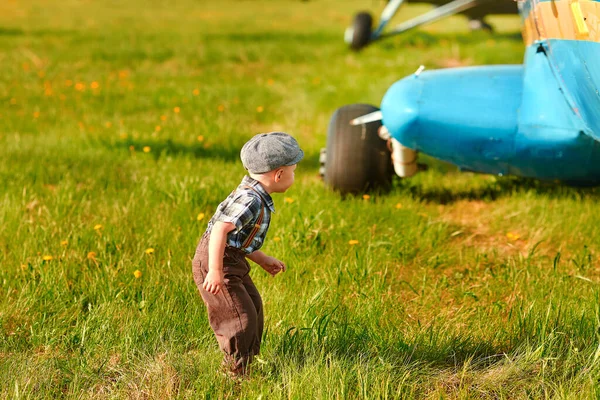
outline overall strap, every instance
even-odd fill
[[[253,191],[258,195],[261,202],[261,208],[260,213],[257,219],[251,232],[248,237],[242,245],[243,249],[249,246],[254,238],[258,232],[261,226],[264,216],[264,204],[263,199],[259,192],[250,186],[243,186]]]

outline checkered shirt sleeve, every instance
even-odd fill
[[[235,232],[238,233],[248,226],[253,224],[260,212],[262,205],[260,199],[244,191],[237,190],[232,196],[222,203],[221,203],[217,212],[214,217],[214,221],[228,222],[235,225]]]

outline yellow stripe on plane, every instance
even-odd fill
[[[557,1],[538,2],[523,24],[523,35],[526,45],[530,45],[537,40],[553,39],[580,40],[600,42],[600,2],[587,0],[555,0]]]

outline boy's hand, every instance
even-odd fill
[[[261,264],[259,264],[263,269],[273,276],[274,276],[281,272],[286,270],[286,268],[285,264],[281,261],[275,258],[270,256],[266,256],[264,260]]]
[[[222,271],[214,270],[209,270],[204,280],[203,285],[203,289],[208,292],[214,295],[218,294],[224,286],[224,275]]]

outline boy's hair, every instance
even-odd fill
[[[263,174],[283,166],[290,166],[298,163],[303,159],[304,153],[300,148],[297,141],[293,137],[286,133],[282,132],[270,132],[256,135],[252,138],[242,147],[240,155],[243,164],[246,170],[253,174]]]

